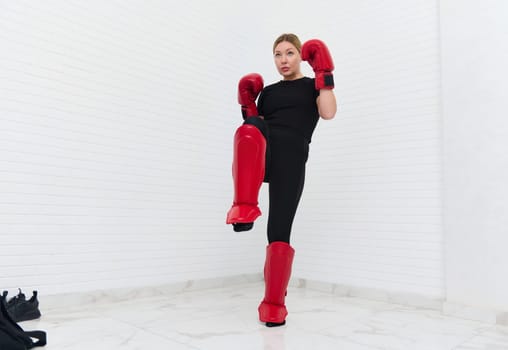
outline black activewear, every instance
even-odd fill
[[[280,81],[264,88],[259,97],[257,106],[259,115],[263,116],[270,128],[275,127],[289,128],[303,135],[310,143],[312,135],[319,119],[319,115],[316,103],[319,91],[315,90],[314,79],[304,77],[299,79],[290,81]]]
[[[305,77],[291,81],[282,81],[265,87],[258,99],[258,110],[269,128],[265,182],[269,182],[269,209],[267,235],[269,243],[280,241],[289,243],[292,225],[303,189],[305,178],[305,167],[308,156],[310,140],[319,119],[319,115],[316,102],[319,92],[315,90],[314,79]]]

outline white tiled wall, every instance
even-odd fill
[[[304,40],[317,36],[327,42],[334,56],[339,113],[334,121],[320,122],[311,148],[306,189],[294,227],[293,242],[297,251],[294,273],[297,277],[369,288],[441,296],[443,292],[443,257],[442,251],[438,25],[437,4],[432,1],[364,1],[278,2],[189,1],[178,5],[163,1],[53,1],[19,1],[2,3],[0,14],[0,250],[0,288],[36,288],[47,294],[120,287],[164,284],[179,281],[260,272],[264,253],[266,214],[251,232],[239,235],[223,224],[232,198],[231,167],[232,136],[241,119],[235,96],[238,77],[254,70],[264,75],[267,84],[277,79],[270,52],[273,39],[282,32],[294,31]],[[266,188],[262,189],[261,207],[267,211]]]

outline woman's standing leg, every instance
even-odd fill
[[[292,225],[303,189],[305,177],[305,165],[308,153],[308,145],[303,138],[289,131],[272,132],[270,141],[271,157],[269,166],[270,170],[269,193],[270,202],[269,207],[268,228],[267,232],[269,244],[266,250],[266,257],[264,270],[265,284],[265,296],[258,309],[260,320],[268,326],[277,326],[285,324],[285,319],[287,315],[287,310],[285,304],[285,296],[290,277],[294,253],[294,249],[289,245]]]
[[[269,243],[280,241],[290,243],[290,237],[292,226],[300,199],[303,191],[305,179],[305,168],[308,155],[308,142],[302,137],[290,131],[276,131],[270,143],[271,152],[269,192],[269,212],[267,234]]]

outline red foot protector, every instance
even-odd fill
[[[267,248],[265,265],[264,269],[265,285],[265,296],[258,308],[260,321],[268,323],[283,323],[288,313],[285,304],[285,298],[288,284],[290,279],[293,259],[295,252],[293,248],[286,242],[273,242]]]
[[[265,173],[265,163],[266,141],[260,130],[251,124],[246,124],[239,127],[236,132],[234,138],[234,156],[232,169],[234,185],[234,199],[233,204],[227,215],[226,224],[243,223],[251,223],[262,214],[258,206],[258,198],[259,192]]]

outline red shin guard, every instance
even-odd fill
[[[258,308],[260,321],[268,323],[283,323],[288,313],[285,304],[285,297],[287,288],[291,274],[291,269],[295,251],[288,243],[282,242],[273,242],[267,247],[264,271],[265,285],[265,296]]]
[[[258,198],[259,192],[265,173],[265,164],[266,140],[258,128],[252,125],[244,124],[238,128],[235,134],[234,141],[233,175],[234,185],[234,201],[232,206],[227,215],[226,224],[245,223],[251,223],[262,214],[258,206]]]

